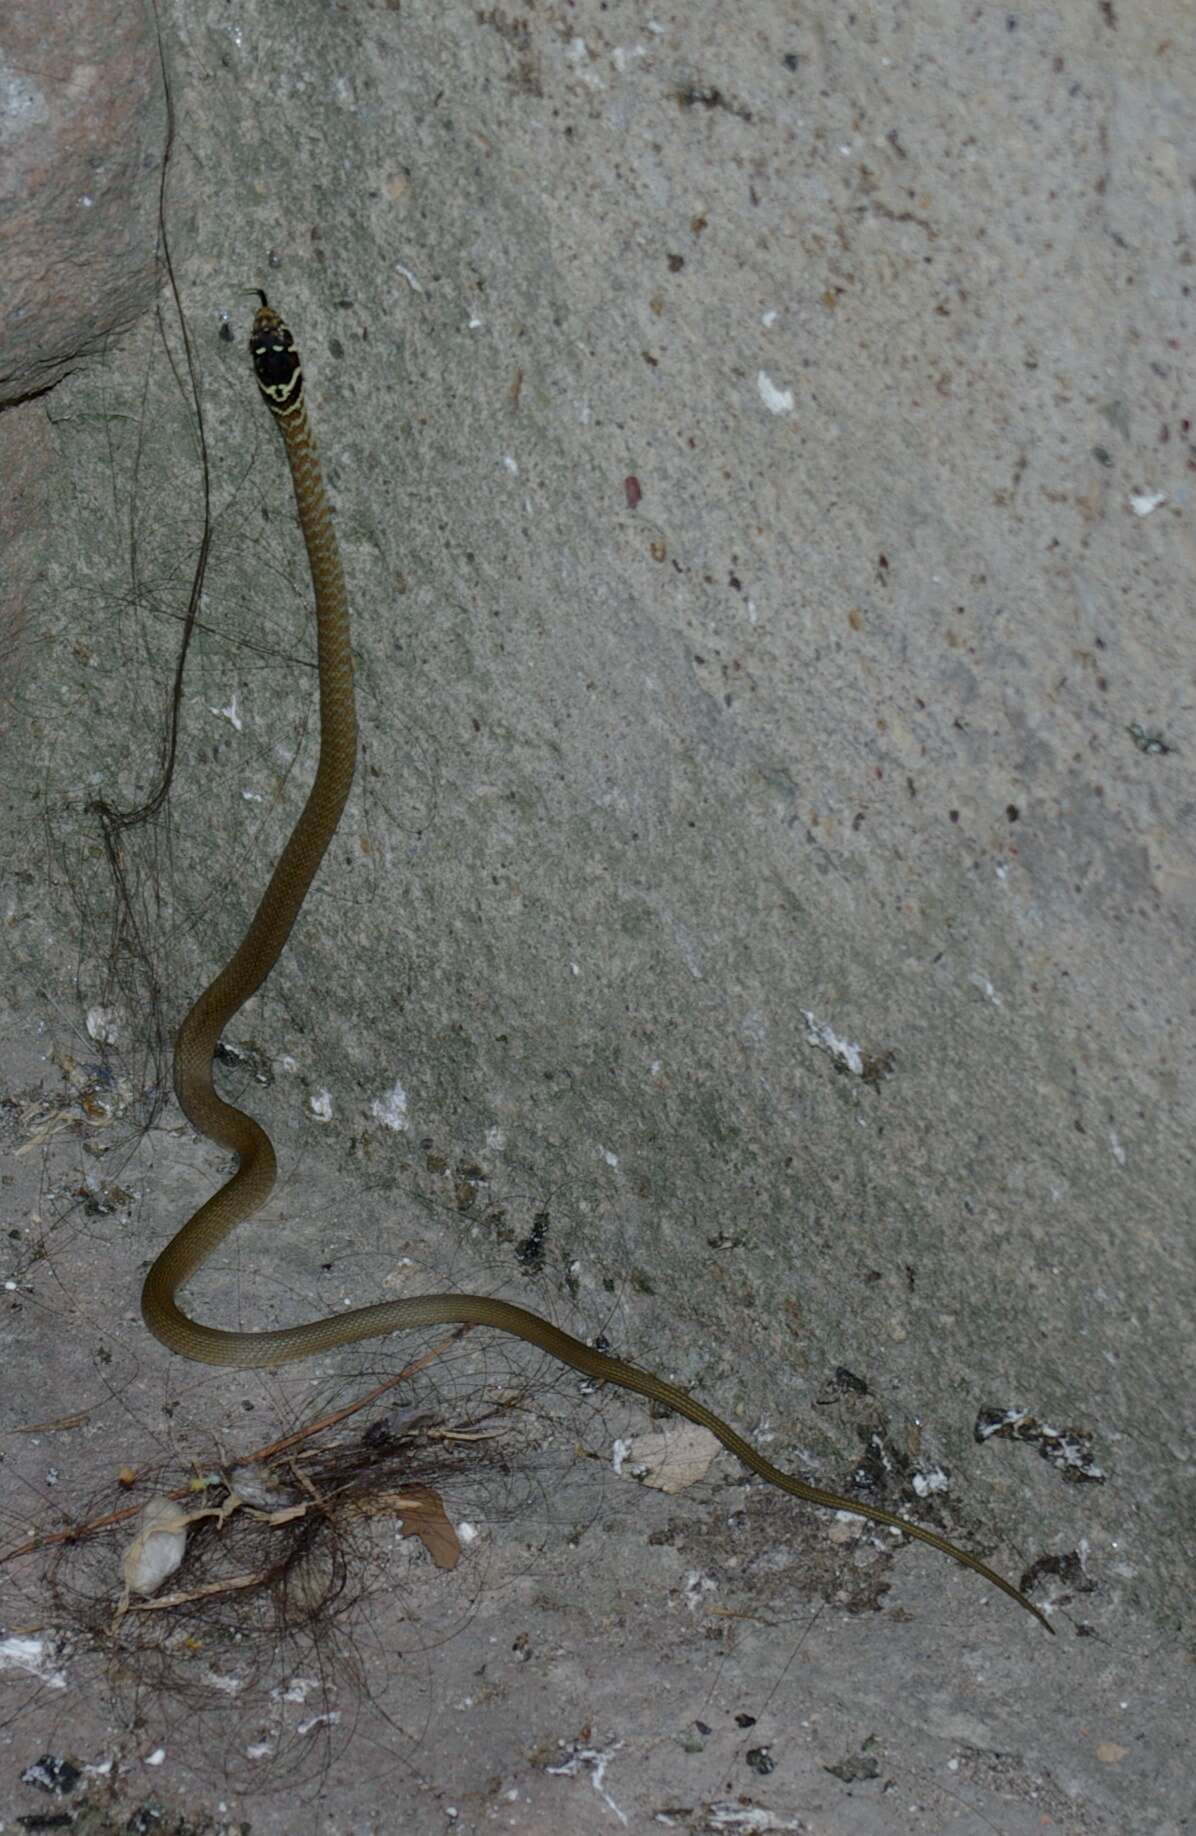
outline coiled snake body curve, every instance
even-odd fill
[[[1013,1584],[947,1538],[884,1509],[807,1483],[779,1470],[709,1408],[658,1376],[593,1348],[526,1309],[497,1298],[446,1292],[378,1303],[298,1326],[261,1332],[227,1331],[191,1320],[176,1302],[177,1293],[236,1226],[262,1208],[276,1180],[276,1160],[270,1140],[257,1121],[216,1094],[212,1062],[221,1032],[266,978],[277,961],[339,822],[353,781],[357,740],[347,591],[304,396],[302,370],[291,332],[263,296],[249,339],[258,384],[283,436],[316,598],[321,742],[317,769],[307,800],[240,945],[186,1015],[177,1035],[174,1063],[175,1092],[187,1117],[200,1132],[238,1157],[236,1172],[182,1227],[151,1266],[142,1291],[142,1315],[151,1333],[173,1352],[204,1364],[269,1369],[330,1348],[407,1329],[449,1324],[487,1326],[523,1339],[587,1376],[639,1394],[710,1430],[725,1447],[768,1483],[810,1504],[853,1514],[915,1537],[979,1574],[1054,1631],[1048,1620]]]

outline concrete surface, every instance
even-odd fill
[[[1187,7],[947,5],[418,7],[196,2],[162,9],[178,124],[166,219],[196,358],[212,477],[212,548],[167,814],[127,839],[122,917],[89,801],[133,802],[152,786],[202,516],[194,414],[170,313],[42,399],[57,447],[31,673],[5,742],[5,1092],[3,1546],[186,1476],[353,1396],[420,1348],[382,1343],[274,1378],[181,1366],[146,1337],[136,1307],[142,1269],[222,1170],[169,1098],[169,1030],[231,943],[300,800],[315,747],[308,593],[278,440],[256,400],[244,347],[254,285],[266,286],[299,337],[353,595],[364,745],[356,795],[288,953],[230,1035],[242,1089],[279,1145],[282,1186],[192,1295],[204,1318],[267,1325],[425,1284],[485,1282],[681,1381],[821,1484],[861,1483],[1035,1583],[1057,1639],[948,1561],[775,1497],[725,1459],[673,1498],[613,1470],[613,1440],[651,1425],[630,1398],[590,1397],[517,1346],[467,1341],[415,1391],[459,1421],[521,1391],[512,1437],[437,1476],[453,1516],[477,1531],[452,1575],[388,1536],[359,1553],[364,1601],[335,1649],[258,1651],[255,1681],[185,1692],[174,1669],[145,1670],[95,1629],[119,1589],[117,1544],[4,1564],[0,1823],[67,1813],[77,1828],[356,1833],[439,1830],[1182,1831],[1193,1826],[1192,943],[1196,895],[1192,633],[1196,62]],[[972,1432],[981,1410],[1024,1410],[1058,1433],[1049,1450]],[[47,1754],[82,1769],[69,1793],[21,1776]],[[544,1216],[542,1267],[516,1254]]]

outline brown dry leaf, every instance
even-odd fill
[[[389,1511],[399,1516],[404,1537],[416,1536],[421,1540],[434,1563],[441,1568],[451,1569],[456,1566],[461,1553],[459,1540],[444,1510],[442,1499],[430,1488],[413,1484],[398,1492],[387,1492],[355,1501],[356,1508],[372,1516]]]

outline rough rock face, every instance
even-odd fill
[[[41,550],[49,442],[44,416],[18,405],[51,387],[80,362],[134,322],[155,294],[159,171],[165,140],[165,111],[157,48],[150,9],[130,8],[119,0],[71,0],[60,8],[9,7],[0,23],[0,274],[3,280],[3,314],[0,318],[0,473],[7,483],[0,500],[0,549],[6,560],[0,595],[0,662],[10,689],[19,678],[29,589]]]
[[[165,134],[164,103],[151,15],[115,0],[74,0],[63,8],[11,8],[0,30],[0,266],[3,275],[4,313],[0,328],[0,407],[49,387],[109,336],[132,324],[154,292],[158,176]]]

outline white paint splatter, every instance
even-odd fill
[[[817,1021],[811,1012],[803,1010],[807,1031],[807,1043],[825,1051],[840,1062],[854,1075],[862,1077],[864,1069],[863,1056],[859,1046],[836,1035],[829,1024]]]
[[[384,1098],[374,1100],[370,1106],[370,1114],[386,1127],[396,1131],[405,1130],[408,1126],[408,1096],[400,1081],[397,1079],[392,1089]]]
[[[1122,1166],[1126,1165],[1126,1153],[1115,1131],[1110,1131],[1110,1143],[1113,1156],[1118,1165]]]
[[[309,1107],[314,1119],[324,1122],[332,1120],[333,1114],[333,1108],[331,1094],[327,1089],[312,1093],[309,1099]]]
[[[1129,499],[1131,507],[1135,514],[1141,517],[1147,516],[1167,501],[1167,494],[1159,492],[1131,494]]]
[[[745,1807],[726,1801],[718,1801],[710,1805],[710,1828],[714,1830],[731,1830],[746,1832],[748,1836],[770,1836],[774,1833],[799,1831],[803,1827],[800,1821],[782,1821],[772,1812],[760,1806]]]
[[[545,1770],[549,1775],[576,1777],[583,1764],[590,1768],[592,1785],[608,1807],[624,1826],[628,1826],[628,1818],[603,1787],[603,1780],[609,1760],[622,1746],[623,1742],[618,1742],[605,1752],[594,1748],[571,1746],[565,1759],[558,1765],[546,1765]]]
[[[1002,999],[989,979],[977,970],[969,974],[969,983],[979,989],[994,1006],[998,1007],[1002,1006]]]
[[[296,1729],[297,1735],[305,1735],[321,1725],[333,1726],[339,1723],[341,1717],[339,1711],[326,1711],[299,1723]]]
[[[220,717],[228,720],[235,730],[239,732],[243,730],[243,723],[237,711],[237,699],[234,693],[228,706],[223,708],[210,707],[210,711]]]
[[[764,405],[774,414],[793,412],[794,401],[792,390],[777,388],[764,370],[759,370],[757,377],[757,388]]]

